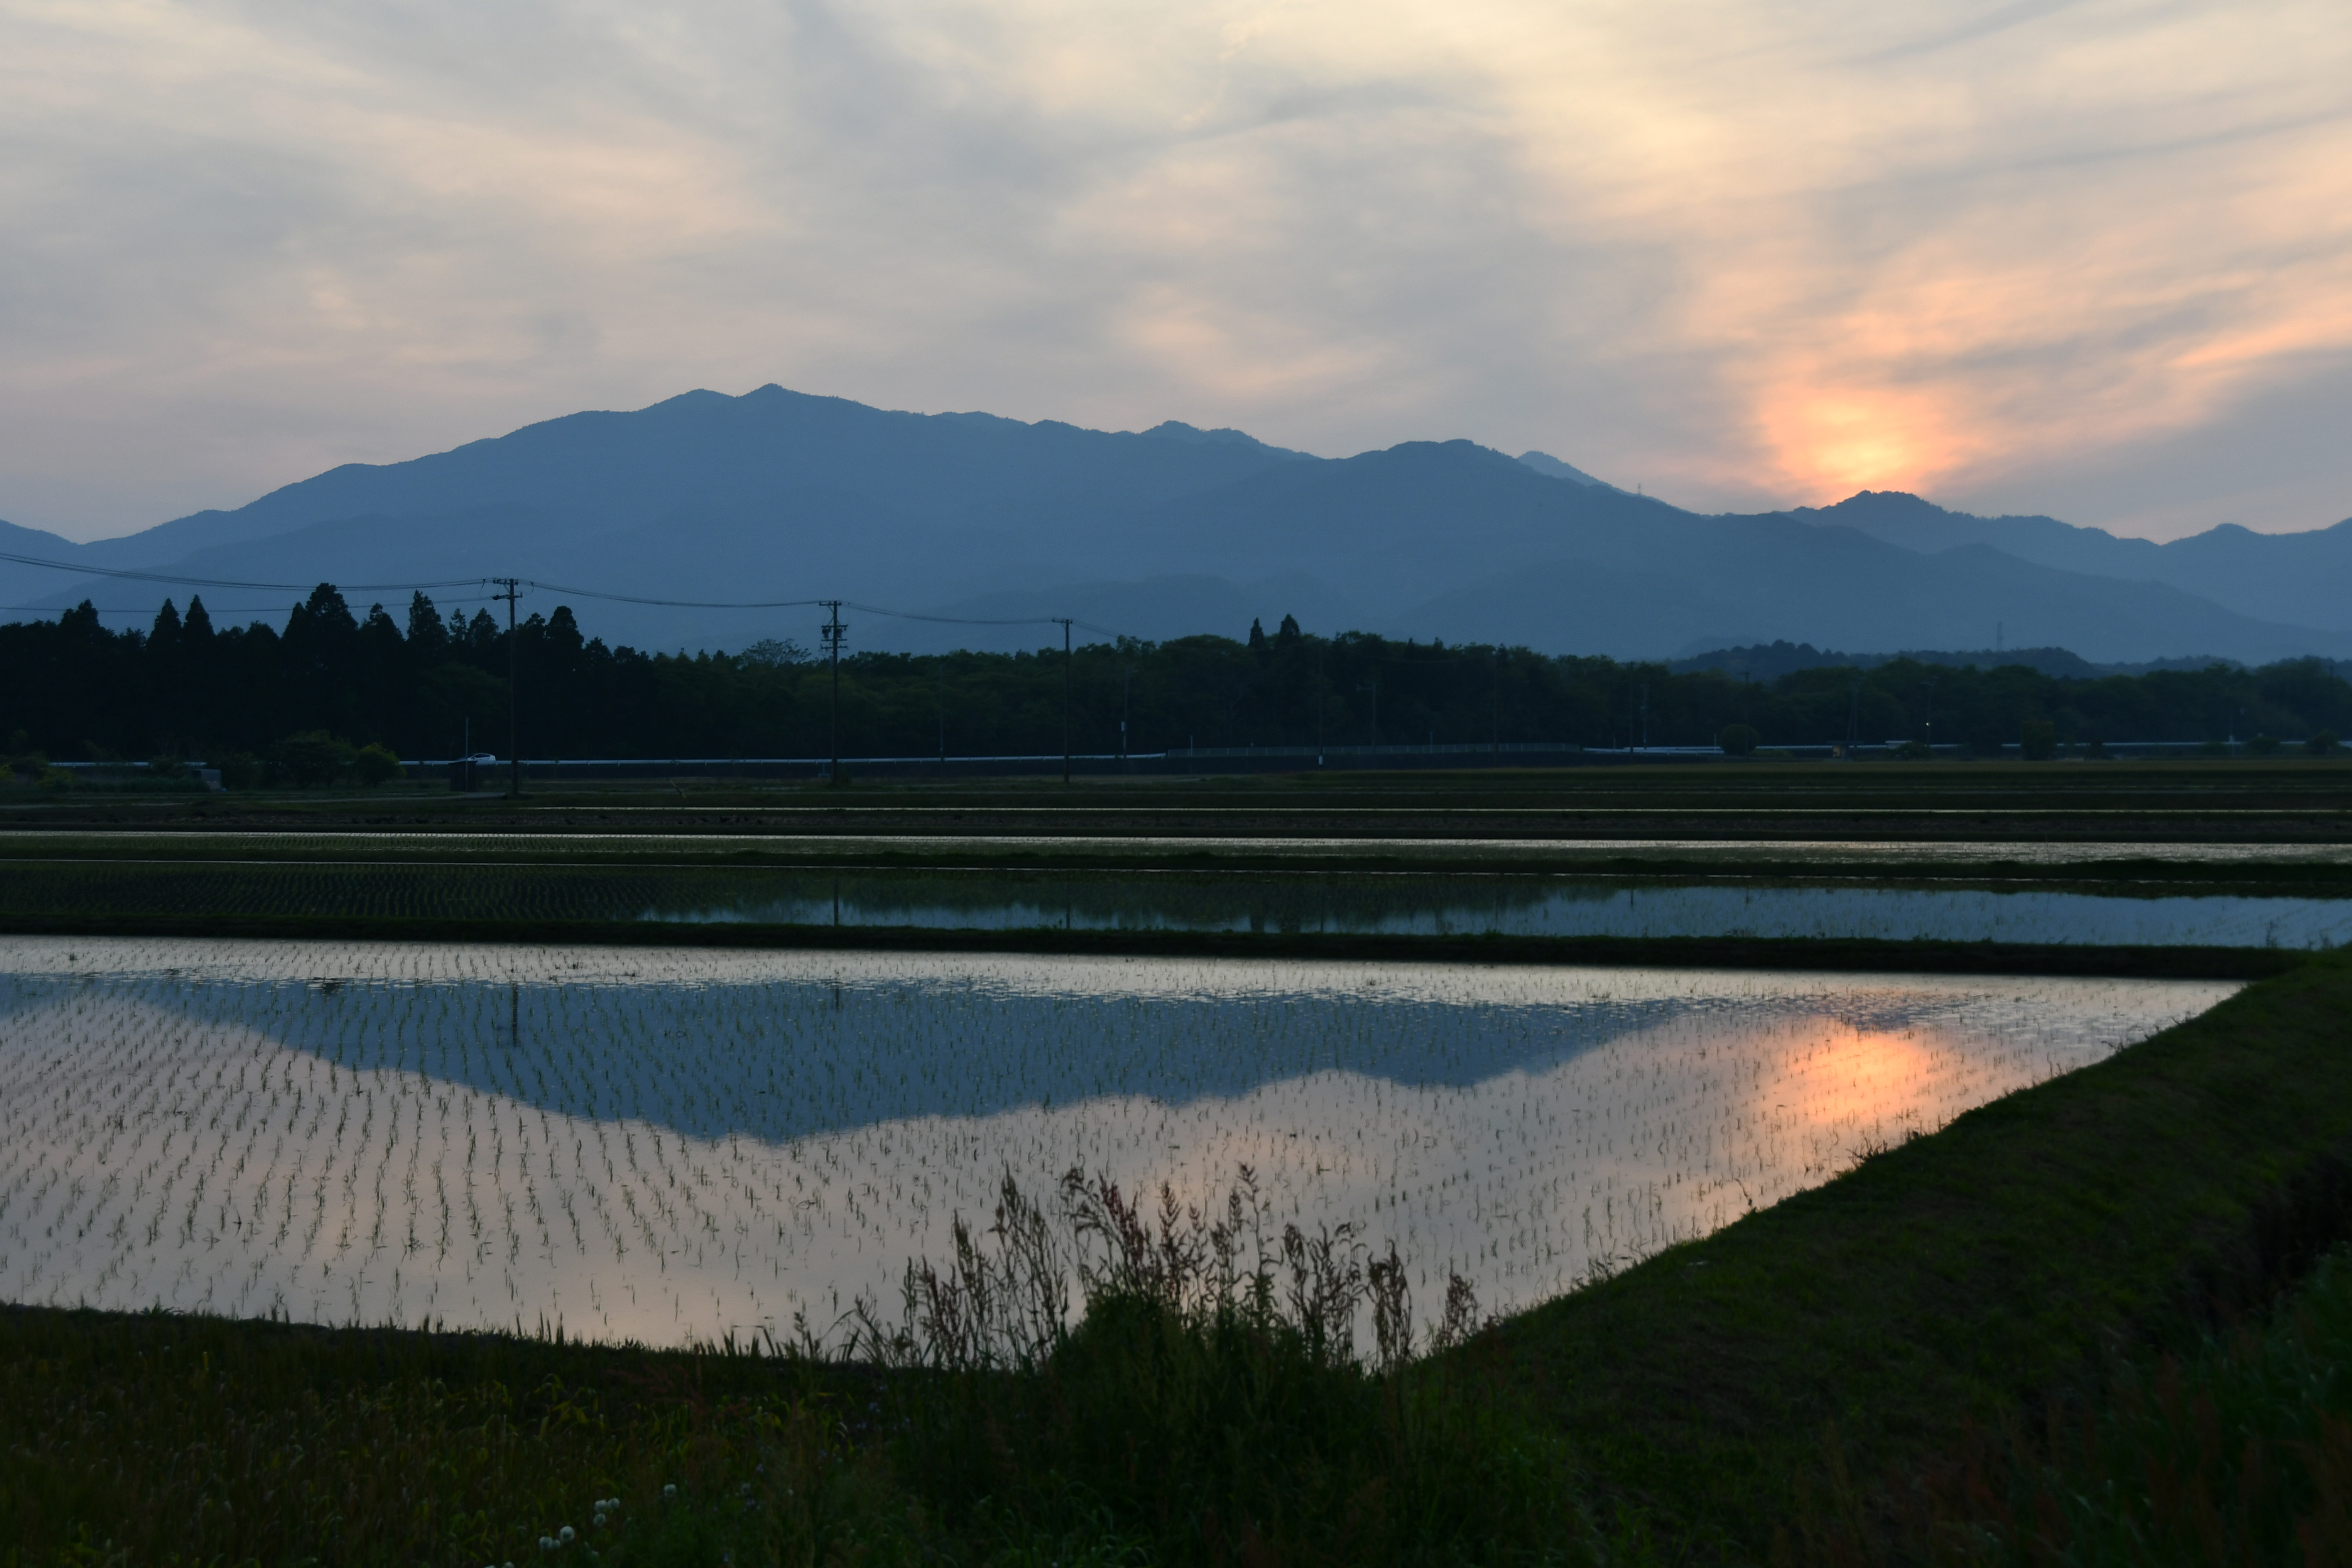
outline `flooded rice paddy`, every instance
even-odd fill
[[[2106,1054],[2228,995],[2231,984],[1335,963],[17,938],[0,943],[0,1300],[474,1328],[562,1322],[569,1331],[667,1343],[833,1322],[861,1291],[887,1300],[908,1258],[945,1252],[951,1215],[985,1216],[1003,1172],[1038,1190],[1071,1165],[1213,1202],[1248,1164],[1283,1222],[1360,1224],[1374,1247],[1394,1238],[1427,1304],[1459,1270],[1490,1307],[1525,1305],[1571,1288],[1593,1269],[1709,1230],[1837,1173],[1864,1151]]]
[[[1640,938],[1727,937],[2319,949],[2352,942],[2352,900],[2221,895],[2121,896],[2028,889],[1840,887],[1607,881],[1553,878],[1412,875],[1384,877],[1163,876],[1131,873],[1119,877],[1052,879],[768,875],[743,879],[725,900],[650,904],[636,919],[691,923],[734,921],[949,929],[1192,930],[1295,933],[1468,934]]]
[[[123,858],[0,859],[0,913],[25,924],[102,911],[201,920],[212,917],[698,924],[748,922],[823,927],[1012,931],[1034,930],[1619,938],[1874,939],[2053,944],[2328,948],[2352,942],[2352,898],[2315,896],[2309,885],[2213,887],[2144,879],[2059,887],[2037,879],[1874,882],[1832,868],[1806,877],[1444,869],[1348,870],[1128,867],[1116,869],[774,867],[684,862],[449,858],[436,859]]]

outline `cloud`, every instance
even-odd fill
[[[1688,0],[1668,6],[1505,0],[1148,4],[1067,0],[695,0],[653,10],[609,4],[14,4],[0,22],[0,517],[87,536],[226,504],[342,460],[394,460],[585,406],[634,406],[697,385],[737,391],[771,380],[886,405],[1141,427],[1172,416],[1328,453],[1449,435],[1556,451],[1589,469],[1701,507],[1822,501],[1863,486],[2003,500],[2132,531],[2320,526],[2352,509],[2352,458],[2231,439],[2257,407],[2299,419],[2352,341],[2352,33],[2332,3]],[[2155,451],[2192,481],[2155,494],[2135,477]]]

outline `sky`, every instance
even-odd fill
[[[768,382],[882,405],[1139,429],[1172,417],[1333,456],[1425,437],[1547,451],[1602,477],[1706,511],[1827,503],[1861,489],[1906,489],[1967,510],[2036,512],[2159,539],[2232,521],[2269,531],[2322,528],[2352,514],[2352,28],[2341,0],[1300,0],[1293,5],[1125,0],[401,1],[0,0],[0,519],[85,540],[245,500],[341,462],[400,460],[583,408],[635,408],[698,386],[737,394]]]

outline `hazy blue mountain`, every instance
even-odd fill
[[[1610,486],[1538,452],[1517,458],[1465,441],[1421,442],[1328,460],[1172,421],[1136,434],[989,416],[893,413],[770,386],[739,397],[696,392],[632,413],[579,414],[402,464],[342,466],[231,511],[199,513],[121,540],[78,548],[43,534],[24,553],[236,582],[341,584],[360,608],[380,598],[397,613],[418,581],[444,605],[482,603],[481,578],[514,574],[538,583],[525,613],[571,601],[593,634],[651,647],[727,647],[786,635],[810,646],[822,612],[806,603],[735,611],[590,599],[582,589],[648,600],[845,601],[992,623],[1065,615],[1152,639],[1297,616],[1312,629],[1526,643],[1552,651],[1665,658],[1701,646],[1785,639],[1846,647],[1983,647],[2000,625],[2012,644],[2063,646],[2105,662],[2209,652],[2249,660],[2352,651],[2352,630],[2305,630],[2283,616],[2232,609],[2140,571],[2088,572],[2083,563],[2177,552],[2042,519],[1968,519],[1907,497],[1869,494],[1820,511],[1704,517]],[[851,647],[1038,647],[1059,641],[1057,628],[905,620],[851,609]],[[50,574],[8,601],[150,614],[167,591],[184,605],[188,589]],[[281,616],[300,589],[204,591],[215,617]],[[2255,558],[2328,547],[2337,529]],[[2202,549],[2239,550],[2244,542],[2220,530]]]
[[[1984,517],[1948,510],[1908,493],[1864,491],[1829,508],[1797,510],[1790,514],[1821,524],[1851,528],[1908,549],[1934,555],[1962,545],[1985,544],[2027,562],[2096,575],[2165,583],[2255,618],[2339,630],[2352,629],[2352,519],[2320,531],[2263,535],[2231,523],[2164,544],[2069,524],[2043,516]]]
[[[58,590],[60,579],[57,573],[0,559],[0,618],[8,618],[5,611],[46,603]],[[82,547],[52,533],[0,521],[0,554],[24,555],[45,560],[85,561]]]
[[[1517,461],[1549,477],[1568,480],[1584,486],[1604,486],[1605,482],[1547,453],[1538,450],[1529,450],[1519,455]]]
[[[2179,648],[2215,649],[2252,662],[2352,651],[2352,636],[2282,627],[2241,616],[2164,584],[2124,583],[2034,566],[1979,545],[1928,560],[1851,532],[1817,549],[1775,534],[1767,518],[1725,518],[1712,530],[1687,530],[1675,554],[1680,569],[1669,574],[1609,559],[1572,559],[1518,567],[1432,597],[1394,621],[1450,640],[1495,638],[1659,658],[1709,644],[1798,640],[1810,637],[1848,647],[1966,646],[1992,630],[1996,608],[2013,636],[2076,648],[2101,661],[2152,660]]]
[[[2162,580],[2250,615],[2332,628],[2352,627],[2352,518],[2326,529],[2289,534],[2260,534],[2232,523],[2165,544],[2161,548]]]

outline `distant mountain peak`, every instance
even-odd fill
[[[1955,513],[1915,493],[1898,490],[1881,491],[1864,489],[1843,500],[1825,507],[1801,507],[1790,509],[1789,515],[1812,519],[1841,520],[1841,515],[1864,510],[1881,516],[1897,512],[1920,513],[1941,517],[1969,515]]]
[[[1235,428],[1224,427],[1205,430],[1180,420],[1170,419],[1139,433],[1143,437],[1181,442],[1192,445],[1236,445],[1260,450],[1298,456],[1306,455],[1273,446]]]

